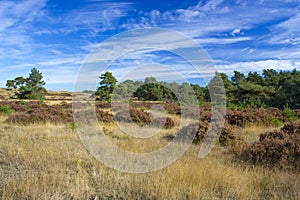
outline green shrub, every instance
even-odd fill
[[[297,119],[296,113],[292,110],[290,109],[288,104],[287,104],[284,106],[283,115],[285,117],[290,121],[296,121]]]
[[[78,126],[78,123],[76,122],[72,122],[69,124],[69,128],[73,131],[75,131]]]
[[[0,109],[0,114],[4,115],[8,115],[14,112],[15,111],[11,109],[9,105],[3,105],[5,106],[1,106]]]
[[[279,127],[283,125],[283,124],[276,116],[272,115],[271,118],[272,123],[277,127]]]

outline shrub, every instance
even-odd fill
[[[268,132],[260,135],[259,141],[256,142],[245,149],[242,154],[242,159],[256,164],[267,165],[265,166],[273,167],[277,166],[280,167],[289,168],[300,169],[300,123],[292,122],[286,124],[278,131]]]
[[[35,101],[31,101],[24,104],[21,102],[15,102],[11,104],[16,110],[16,112],[8,116],[8,117],[5,122],[12,123],[27,124],[32,123],[45,122],[47,121],[55,123],[69,123],[73,122],[73,118],[71,109],[63,109],[58,105],[54,105],[50,106],[45,104],[46,103]]]
[[[26,111],[26,106],[25,108],[26,102],[20,101],[1,101],[0,104],[0,106],[8,106],[13,110],[16,112],[22,112]]]
[[[96,113],[98,121],[106,123],[110,123],[114,122],[114,120],[113,115],[106,111],[101,110],[97,110]]]
[[[194,137],[193,143],[198,144],[202,142],[208,136],[207,133],[210,123],[206,121],[201,121],[198,123],[193,123],[185,127],[184,127],[179,131],[178,136],[181,137],[185,138],[186,137],[191,138],[189,137]],[[232,146],[236,144],[237,140],[239,140],[239,137],[233,131],[233,129],[231,125],[227,123],[225,123],[220,135],[218,142],[223,146]]]
[[[287,118],[288,121],[296,121],[297,119],[296,113],[289,108],[288,104],[287,103],[284,107],[283,114],[283,116]]]
[[[181,113],[181,108],[179,104],[164,104],[164,108],[166,109],[169,114],[173,114],[180,115]]]
[[[174,127],[175,126],[175,122],[169,117],[163,118],[165,117],[157,117],[159,118],[155,118],[151,121],[151,125],[155,127],[164,127],[165,129],[169,129]]]
[[[283,123],[275,116],[272,115],[271,118],[272,123],[277,127],[283,126],[282,125]]]
[[[4,106],[0,106],[0,114],[4,115],[8,115],[14,112],[15,111],[11,109],[9,105],[2,105]]]
[[[138,123],[137,124],[142,126],[147,125],[151,122],[151,119],[149,113],[143,111],[139,109],[134,108],[130,108],[129,111],[129,112],[125,110],[125,111],[118,112],[115,116],[115,118],[117,121],[129,123],[132,122]]]
[[[111,103],[105,102],[96,102],[95,105],[96,108],[103,108],[101,109],[107,108],[111,108]]]
[[[78,126],[78,123],[76,122],[71,122],[68,127],[70,128],[68,129],[72,129],[70,130],[75,131]]]
[[[256,124],[265,125],[269,126],[274,125],[274,120],[275,118],[283,122],[287,121],[287,119],[283,116],[282,111],[276,108],[266,108],[268,109],[262,108],[259,108],[251,110],[249,109],[245,109],[241,111],[239,111],[227,110],[226,117],[227,122],[232,125],[240,126],[244,126],[248,124]]]

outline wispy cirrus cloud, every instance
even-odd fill
[[[271,43],[280,44],[284,44],[299,45],[300,43],[300,33],[299,29],[300,25],[300,15],[299,13],[285,21],[282,22],[276,25],[271,28],[274,33],[269,42]]]
[[[78,70],[88,54],[106,39],[120,32],[137,28],[158,27],[178,31],[192,38],[197,43],[203,46],[214,60],[220,70],[238,69],[242,71],[273,67],[285,69],[292,69],[298,66],[300,58],[300,36],[298,28],[300,24],[299,1],[295,0],[274,1],[268,0],[253,1],[247,0],[220,0],[181,2],[174,1],[167,3],[172,6],[160,7],[157,2],[126,1],[84,0],[70,4],[63,1],[29,0],[2,0],[0,4],[0,68],[4,74],[0,77],[3,84],[5,79],[13,77],[14,69],[16,74],[25,74],[34,66],[45,72],[45,76],[50,84],[69,84],[69,88]],[[185,41],[159,34],[146,34],[141,37],[137,37],[131,45],[138,47],[147,45],[150,47],[154,44],[162,49],[170,51],[186,45]],[[151,50],[144,50],[138,55],[128,55],[128,59],[123,59],[122,64],[115,68],[117,74],[121,74],[130,69],[127,67],[145,63],[157,62],[165,64],[169,62],[168,57],[163,58],[151,53]],[[125,46],[118,46],[118,42],[114,42],[113,48],[107,47],[101,54],[102,59],[113,58],[116,52],[124,50]],[[183,73],[186,66],[180,63],[181,68],[177,70]],[[192,74],[186,68],[187,76]]]

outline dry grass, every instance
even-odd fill
[[[76,132],[72,131],[67,125],[38,124],[27,126],[8,125],[3,123],[5,117],[0,117],[0,199],[7,199],[287,199],[298,199],[300,188],[300,175],[281,171],[273,172],[261,167],[256,167],[232,161],[234,157],[218,146],[204,159],[200,159],[196,156],[200,147],[194,145],[178,160],[168,167],[158,171],[144,174],[134,174],[124,173],[108,168],[93,158],[84,148]],[[121,137],[115,125],[107,125],[108,137],[116,144],[125,148],[134,143],[130,136]],[[160,136],[171,133],[165,130],[160,135],[150,138],[151,142],[145,142],[139,151],[144,151],[159,147],[169,141],[162,141]],[[242,131],[241,135],[248,135],[252,134],[249,128]],[[136,144],[129,149],[136,149],[140,145]],[[262,131],[258,128],[253,132]],[[175,134],[176,129],[170,131]]]
[[[253,124],[251,125],[247,125],[243,128],[239,128],[238,131],[237,131],[246,143],[250,144],[258,140],[261,133],[268,132],[281,129],[279,128],[281,127],[271,127],[260,125]]]

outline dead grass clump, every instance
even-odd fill
[[[276,166],[280,167],[289,168],[300,169],[300,123],[292,122],[286,124],[278,131],[268,132],[261,134],[259,140],[246,148],[242,155],[242,159],[249,161],[255,164],[260,164],[272,167],[276,167]]]

